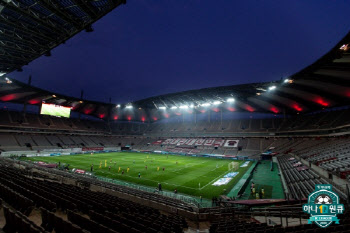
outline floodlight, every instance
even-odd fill
[[[161,107],[158,108],[164,110],[167,108],[165,106],[161,106]]]
[[[134,107],[132,105],[128,105],[124,108],[131,109]]]
[[[345,44],[341,46],[340,49],[341,50],[347,51],[350,47],[350,44]]]
[[[267,89],[272,90],[276,89],[276,86],[272,86]]]
[[[5,77],[5,80],[7,84],[11,84],[12,82],[9,78]]]
[[[188,107],[193,108],[194,108],[194,104],[192,104]]]
[[[200,105],[205,107],[207,106],[210,106],[210,103],[204,103]]]
[[[228,97],[227,102],[234,102],[236,100],[233,98],[229,98]]]
[[[221,101],[214,101],[213,103],[214,105],[218,105],[222,103]]]
[[[183,105],[178,108],[184,109],[187,109],[189,107],[187,105]]]
[[[119,104],[115,106],[117,107],[115,108],[120,108],[122,106]]]
[[[171,109],[177,109],[177,106],[172,106]]]

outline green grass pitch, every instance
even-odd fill
[[[163,190],[173,191],[177,189],[179,193],[211,199],[213,197],[228,193],[250,167],[252,163],[251,161],[247,167],[240,167],[235,172],[239,172],[227,185],[217,186],[211,185],[216,181],[228,173],[228,164],[233,161],[241,164],[245,161],[197,157],[172,155],[152,154],[125,152],[115,152],[111,153],[104,153],[73,155],[45,157],[31,157],[26,159],[34,161],[41,161],[51,163],[58,163],[58,162],[70,164],[70,169],[76,168],[90,171],[92,163],[94,166],[94,171],[95,175],[116,179],[157,188],[160,182]],[[140,171],[141,178],[137,177]],[[107,159],[107,167],[104,166]],[[102,167],[100,169],[100,163],[102,163]],[[109,172],[109,166],[111,166],[111,170]],[[122,168],[118,173],[119,167]],[[125,170],[122,176],[122,170]],[[127,172],[128,166],[130,170]],[[156,170],[159,166],[159,171]]]

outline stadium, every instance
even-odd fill
[[[94,33],[93,24],[112,12],[122,11],[127,2],[123,0],[66,0],[0,0],[0,100],[2,105],[0,116],[0,232],[83,232],[114,232],[350,232],[350,220],[347,210],[350,206],[350,148],[349,144],[350,120],[349,98],[350,94],[350,31],[332,49],[311,64],[289,76],[268,81],[185,90],[117,103],[84,98],[84,92],[78,97],[32,85],[32,77],[26,83],[10,77],[12,72],[21,72],[34,61],[43,57],[48,60],[55,56],[52,51],[83,32]],[[331,224],[327,229],[308,222],[310,216],[302,210],[316,186],[330,184],[346,211],[339,216],[340,224]],[[331,204],[330,196],[319,196],[317,204]],[[8,108],[12,105],[18,109]]]

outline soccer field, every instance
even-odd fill
[[[211,199],[213,197],[228,193],[250,167],[252,163],[245,167],[239,167],[234,171],[229,171],[228,164],[234,161],[242,165],[245,161],[185,156],[120,152],[114,152],[112,153],[99,153],[91,155],[89,154],[58,156],[44,157],[31,157],[26,159],[34,161],[41,161],[49,163],[57,163],[59,162],[69,164],[70,169],[76,168],[90,171],[92,163],[94,166],[94,174],[99,176],[126,181],[132,183],[140,184],[156,188],[158,187],[158,183],[162,183],[162,190],[174,191],[176,189],[180,193]],[[213,186],[215,182],[230,172],[239,172],[236,176],[232,178],[229,183],[219,186]],[[137,176],[141,172],[141,179]],[[126,171],[129,166],[129,172]],[[124,174],[121,173],[124,169]],[[109,172],[109,165],[111,168]]]

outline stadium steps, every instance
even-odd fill
[[[44,124],[43,123],[42,121],[39,116],[37,119],[40,125],[43,126],[48,126]]]
[[[21,145],[18,140],[17,137],[13,136],[13,137],[18,145],[20,148],[21,146]]]
[[[45,138],[49,143],[51,146],[54,146],[50,140],[46,137]]]
[[[6,113],[9,119],[10,124],[11,123],[14,123],[12,118],[11,113],[10,115],[7,111]]]
[[[35,139],[31,136],[30,136],[35,145],[33,146],[39,146],[37,142],[35,141],[37,140],[33,140]]]

